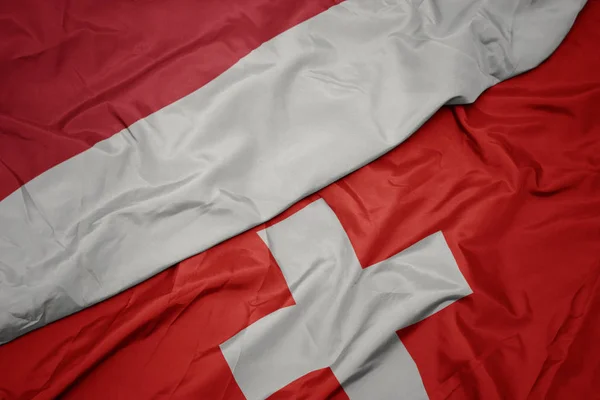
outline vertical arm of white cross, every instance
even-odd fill
[[[278,310],[254,323],[221,345],[221,349],[244,395],[249,399],[263,399],[295,380],[314,370],[329,366],[337,353],[341,352],[343,346],[339,337],[341,327],[336,318],[347,313],[346,309],[351,305],[346,302],[348,289],[358,277],[362,270],[347,236],[335,215],[323,201],[317,201],[279,223],[258,233],[269,248],[281,269],[296,305]]]

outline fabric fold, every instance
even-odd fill
[[[142,281],[172,265],[275,216],[295,202],[382,155],[406,139],[444,104],[472,102],[489,86],[531,68],[548,56],[565,36],[585,1],[557,2],[460,0],[452,2],[389,0],[347,0],[269,40],[205,86],[38,176],[0,202],[0,343],[5,343],[29,331],[100,301]]]

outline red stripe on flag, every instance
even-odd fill
[[[168,2],[107,0],[59,1],[23,0],[0,3],[0,38],[0,138],[0,200],[41,173],[120,131],[126,127],[199,88],[223,72],[256,47],[280,33],[336,4],[342,0],[275,1],[267,0],[173,0]]]

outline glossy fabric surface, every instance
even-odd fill
[[[176,263],[267,220],[304,197],[382,155],[406,139],[443,104],[472,102],[487,87],[539,64],[559,45],[585,1],[564,2],[559,0],[533,3],[521,0],[501,1],[463,0],[451,2],[390,0],[349,0],[332,7],[268,40],[208,84],[35,177],[0,202],[0,274],[0,342],[5,342],[111,296],[146,279]]]

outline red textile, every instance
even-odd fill
[[[41,173],[120,131],[140,119],[179,99],[207,83],[265,41],[336,4],[342,0],[307,0],[300,2],[293,0],[171,0],[166,3],[162,1],[84,0],[21,0],[0,2],[0,127],[0,200]]]
[[[600,53],[596,52],[600,38],[600,2],[590,0],[561,48],[545,63],[534,71],[493,87],[472,106],[444,108],[414,136],[394,151],[294,206],[286,216],[320,196],[335,210],[364,266],[384,259],[433,232],[442,229],[462,270],[474,293],[422,322],[398,332],[417,365],[431,399],[600,399],[600,294]],[[88,399],[124,398],[225,399],[243,398],[217,345],[260,317],[293,302],[280,271],[254,229],[194,257],[109,300],[0,346],[0,398],[15,399],[83,398]],[[280,391],[273,398],[322,398],[326,394],[345,397],[329,368],[309,374]]]

